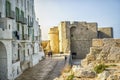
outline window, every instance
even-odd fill
[[[19,3],[19,0],[17,0],[17,3]]]
[[[21,13],[22,21],[24,18],[24,12],[22,10]]]
[[[23,0],[21,0],[21,4],[23,8]]]
[[[10,23],[9,25],[9,30],[10,28]]]
[[[11,3],[8,1],[6,1],[6,17],[9,17],[10,15],[11,7]]]
[[[30,53],[29,52],[29,48],[28,51],[28,56]]]
[[[24,41],[24,26],[22,26],[22,38]]]
[[[24,5],[26,11],[26,0],[24,0]]]
[[[18,60],[16,61],[20,60],[20,45],[18,43]]]
[[[28,28],[28,40],[30,36],[30,28]]]
[[[29,24],[30,18],[28,14],[28,26]]]
[[[19,28],[19,24],[17,24],[17,28],[18,32],[20,29]]]
[[[16,7],[16,22],[19,18],[19,8]]]
[[[27,1],[27,7],[29,13],[29,1]]]
[[[73,34],[71,34],[71,37],[73,37]]]
[[[1,17],[1,11],[0,13],[0,19]]]
[[[88,28],[85,29],[88,30]]]

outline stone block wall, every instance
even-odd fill
[[[89,63],[96,62],[97,64],[102,62],[103,64],[103,62],[106,63],[112,63],[116,62],[116,63],[120,62],[120,39],[106,38],[102,39],[93,39],[92,43],[93,43],[92,47],[90,48],[90,52],[89,53],[86,57],[82,62],[82,65],[88,65]]]
[[[92,43],[91,43],[93,38],[97,38],[97,23],[89,23],[83,22],[80,22],[76,23],[74,25],[74,22],[71,26],[70,31],[71,38],[70,36],[71,43],[71,47],[70,45],[71,49],[71,53],[76,53],[76,55],[77,53],[76,58],[82,58],[80,59],[85,58],[86,55],[89,51],[90,46],[91,48]]]
[[[103,46],[103,40],[101,39],[93,39],[92,41],[92,45],[93,47],[97,47],[98,45],[98,47]]]

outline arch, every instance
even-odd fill
[[[72,26],[70,29],[70,32],[72,32],[76,30],[76,26]]]
[[[76,26],[72,26],[70,29],[70,33],[71,39],[74,35],[75,30],[76,32]]]
[[[0,80],[7,80],[7,52],[5,46],[1,41],[0,43]]]

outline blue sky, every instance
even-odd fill
[[[36,17],[39,18],[39,24],[41,25],[42,33],[42,38],[43,40],[47,40],[48,38],[48,34],[49,28],[53,26],[57,26],[61,21],[81,21],[92,22],[96,22],[98,23],[98,27],[113,27],[114,31],[114,37],[116,38],[120,38],[120,0],[34,0],[35,2],[35,7]]]

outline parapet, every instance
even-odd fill
[[[59,33],[58,28],[57,26],[52,27],[54,28],[50,28],[50,30],[48,34],[58,34]]]
[[[98,38],[113,38],[113,28],[111,27],[106,27],[102,28],[98,28]]]

